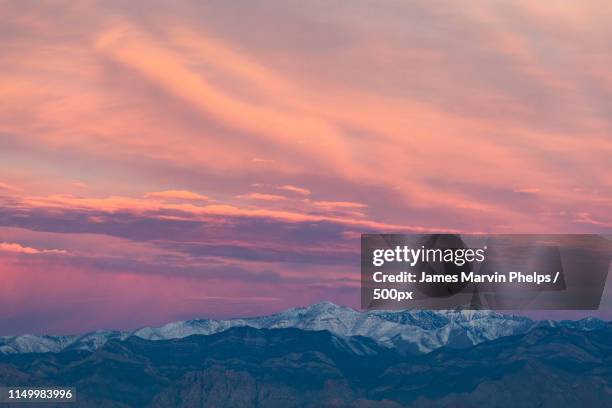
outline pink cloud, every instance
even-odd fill
[[[404,47],[418,33],[406,28],[397,38],[386,31],[390,17],[382,9],[368,12],[371,25],[363,26],[338,12],[329,16],[343,28],[341,35],[354,39],[348,49],[329,41],[336,59],[319,54],[321,47],[306,47],[299,57],[291,48],[276,52],[238,40],[231,29],[216,30],[189,25],[187,15],[173,9],[166,13],[166,30],[156,34],[129,18],[107,21],[110,13],[101,4],[95,18],[58,37],[34,36],[32,47],[14,47],[31,51],[11,54],[14,68],[0,78],[11,103],[2,109],[4,129],[50,154],[60,146],[69,146],[72,154],[92,158],[100,163],[131,157],[123,170],[134,179],[118,180],[103,186],[100,179],[87,182],[99,196],[119,195],[114,188],[128,189],[145,170],[147,183],[154,185],[167,167],[178,173],[168,176],[180,180],[185,168],[214,180],[220,175],[244,184],[225,194],[235,195],[255,177],[277,186],[279,180],[310,178],[330,192],[339,184],[369,186],[395,196],[397,205],[407,211],[384,211],[377,194],[330,195],[324,200],[363,202],[384,215],[387,223],[406,222],[401,217],[429,208],[440,213],[451,207],[460,217],[449,215],[445,222],[470,219],[480,208],[487,208],[487,226],[515,225],[518,231],[525,228],[556,229],[559,223],[530,215],[537,212],[533,205],[563,210],[563,202],[576,202],[578,207],[593,206],[593,200],[572,192],[576,184],[591,184],[603,191],[611,184],[606,157],[612,150],[605,128],[606,118],[589,108],[597,105],[587,87],[592,75],[605,85],[606,64],[591,57],[597,53],[566,53],[573,56],[560,72],[558,64],[537,52],[531,37],[504,24],[498,7],[486,7],[481,11],[465,10],[453,16],[441,16],[425,3],[417,5],[426,21],[441,22],[470,38],[482,38],[467,64],[455,45],[455,36],[422,34],[429,39],[422,46]],[[531,25],[543,18],[554,31],[540,34],[551,49],[563,50],[569,46],[561,28],[572,13],[560,12],[548,16],[538,7],[519,4],[512,6]],[[546,186],[529,205],[521,197],[509,198],[477,192],[520,186],[528,178],[534,185]],[[326,58],[322,75],[306,75],[295,67]],[[473,187],[469,190],[440,188],[431,180],[447,178]],[[603,47],[602,38],[574,27],[574,32],[588,37],[591,48]],[[17,22],[40,21],[31,30],[44,33],[43,17]],[[315,17],[316,5],[305,6],[305,19]],[[580,16],[592,14],[591,4],[578,6]],[[105,71],[107,62],[121,68],[121,75]],[[410,67],[426,75],[405,75],[400,67]],[[50,60],[44,53],[50,42],[57,51]],[[374,71],[387,79],[385,83],[372,83]],[[272,42],[278,35],[262,29],[261,35]],[[607,208],[590,208],[599,217],[606,217]],[[54,71],[53,77],[71,80],[46,81],[47,71]],[[48,60],[44,71],[30,61]],[[469,150],[469,167],[460,152]],[[533,104],[540,97],[555,103]],[[94,46],[81,38],[96,38]],[[561,118],[569,123],[552,127]],[[363,72],[344,68],[362,66]],[[208,12],[224,14],[223,8]],[[330,40],[338,33],[325,33]],[[364,13],[368,6],[356,5]],[[578,68],[591,67],[587,74]],[[568,163],[559,166],[560,156]],[[563,221],[568,229],[572,218]],[[597,178],[583,176],[597,172]],[[423,221],[415,217],[410,223]]]
[[[268,219],[291,223],[308,222],[330,222],[348,226],[384,231],[444,231],[452,232],[457,230],[441,227],[443,226],[427,227],[422,225],[394,224],[382,222],[365,218],[362,212],[354,213],[366,209],[367,205],[360,203],[348,202],[318,201],[312,202],[313,206],[323,212],[311,213],[308,208],[291,210],[285,209],[272,208],[266,205],[253,207],[245,207],[224,203],[198,205],[191,203],[170,203],[129,197],[117,196],[102,198],[79,197],[66,195],[53,195],[38,197],[23,197],[17,208],[36,208],[57,210],[69,212],[77,210],[90,210],[108,213],[129,212],[135,214],[145,214],[152,217],[180,219],[210,219],[210,216],[227,217],[246,217],[260,219]],[[266,203],[285,200],[287,197],[255,193],[252,193],[241,197],[252,199]],[[166,215],[164,211],[174,211],[172,216]],[[352,216],[356,214],[360,215],[358,219]]]

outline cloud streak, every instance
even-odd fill
[[[278,186],[277,188],[281,190],[288,191],[296,194],[303,195],[307,196],[311,194],[311,191],[305,188],[295,186],[291,185],[284,185],[282,186]]]
[[[38,249],[29,247],[16,243],[0,242],[0,251],[21,254],[33,255],[44,254],[57,254],[66,255],[69,253],[65,250],[53,249]]]
[[[164,200],[169,200],[202,201],[208,201],[209,199],[207,196],[185,190],[166,190],[168,191],[153,192],[145,194],[145,198],[148,198]]]

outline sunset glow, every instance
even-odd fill
[[[369,232],[564,233],[612,233],[612,53],[612,5],[596,1],[551,3],[481,1],[469,4],[421,1],[268,1],[242,11],[240,2],[214,1],[203,2],[133,1],[36,2],[0,2],[0,336],[25,332],[71,333],[104,328],[132,328],[186,318],[259,315],[327,299],[356,308],[359,303],[359,236]],[[601,313],[611,318],[612,305]]]

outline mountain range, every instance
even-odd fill
[[[489,312],[447,311],[362,312],[325,302],[264,317],[224,320],[194,320],[171,323],[157,328],[142,328],[131,332],[101,331],[78,336],[22,336],[1,338],[0,385],[15,387],[50,386],[75,387],[78,400],[65,406],[122,408],[131,407],[333,408],[392,408],[533,407],[602,408],[612,406],[612,323],[594,319],[575,321],[541,321]]]
[[[536,327],[521,335],[508,336],[462,349],[442,347],[428,354],[407,355],[362,336],[339,336],[327,331],[303,330],[294,328],[260,329],[244,326],[209,335],[194,335],[178,339],[151,341],[133,335],[123,340],[111,339],[94,351],[72,349],[54,353],[28,353],[0,355],[0,384],[13,387],[36,386],[70,386],[76,388],[77,401],[69,406],[123,408],[127,407],[294,408],[302,407],[371,408],[495,407],[499,408],[536,407],[550,408],[611,407],[612,398],[612,324],[605,323],[600,328],[586,331],[578,328],[545,326]]]
[[[298,307],[268,316],[222,320],[202,319],[174,322],[158,327],[146,327],[131,331],[97,331],[80,335],[60,336],[32,335],[6,336],[0,337],[0,354],[60,352],[74,350],[94,351],[111,340],[124,340],[133,337],[149,340],[160,340],[179,339],[194,335],[210,335],[236,327],[250,327],[260,329],[294,328],[310,331],[328,331],[341,337],[360,336],[371,339],[383,347],[391,348],[406,354],[428,353],[441,347],[464,348],[503,337],[525,333],[537,327],[562,327],[591,330],[605,326],[605,322],[592,318],[575,321],[533,320],[526,317],[506,315],[488,311],[377,311],[361,312],[329,302],[324,302],[305,307]]]

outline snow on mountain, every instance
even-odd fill
[[[82,335],[70,336],[44,336],[26,335],[10,337],[0,337],[0,354],[58,352],[64,350],[95,350],[111,339],[124,339],[133,335],[148,340],[157,340],[183,338],[192,335],[207,335],[224,331],[232,327],[247,326],[260,329],[295,328],[306,330],[326,330],[343,337],[359,335],[370,338],[382,345],[399,349],[411,353],[427,353],[443,346],[461,348],[506,336],[523,333],[537,326],[554,326],[563,325],[590,330],[604,324],[600,320],[591,318],[580,321],[534,321],[525,317],[505,315],[489,311],[379,311],[359,312],[347,307],[336,305],[330,302],[324,302],[305,307],[298,307],[276,314],[260,317],[224,320],[203,319],[173,322],[159,327],[145,327],[132,332],[122,331],[98,331]]]
[[[26,334],[26,335],[11,337],[0,337],[0,352],[5,354],[20,353],[58,352],[62,350],[72,342],[72,336],[39,336]]]

